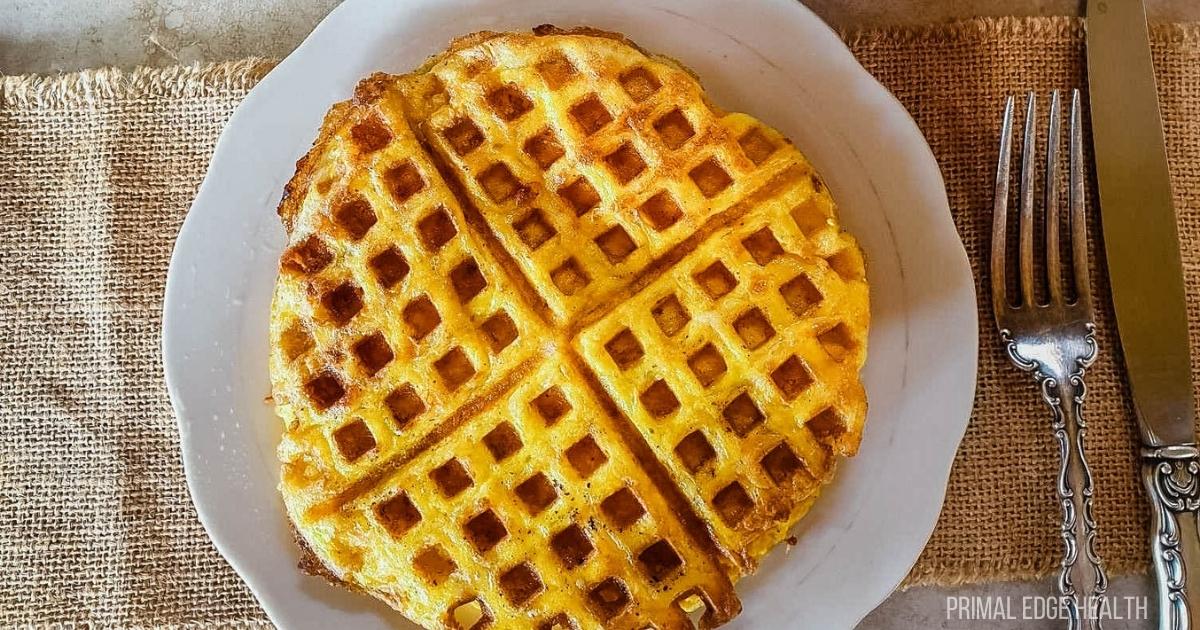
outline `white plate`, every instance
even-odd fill
[[[759,573],[739,585],[745,612],[730,625],[737,628],[785,627],[850,628],[892,591],[916,559],[936,523],[950,467],[971,410],[976,375],[977,327],[973,278],[950,214],[940,171],[920,132],[901,105],[860,66],[834,32],[795,0],[774,0],[749,7],[721,0],[672,0],[609,2],[426,0],[399,2],[352,0],[337,7],[293,54],[272,71],[240,105],[219,141],[209,171],[178,238],[171,263],[165,300],[163,348],[167,382],[179,423],[187,480],[200,517],[216,546],[248,584],[274,622],[286,628],[409,626],[382,605],[301,575],[277,488],[275,449],[281,425],[268,405],[267,334],[269,303],[284,234],[274,211],[283,185],[310,144],[329,105],[350,95],[357,80],[375,70],[406,71],[462,33],[485,29],[527,29],[537,24],[586,25],[623,32],[648,49],[675,57],[698,72],[716,103],[753,114],[790,136],[819,169],[840,205],[845,225],[859,238],[868,256],[873,320],[864,377],[871,407],[860,455],[841,466],[838,477],[798,529],[799,546],[770,555]]]

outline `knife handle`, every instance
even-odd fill
[[[1200,535],[1197,530],[1197,511],[1200,507],[1200,452],[1195,445],[1178,445],[1144,450],[1142,454],[1142,474],[1151,507],[1151,527],[1150,542],[1158,593],[1160,630],[1200,629]]]

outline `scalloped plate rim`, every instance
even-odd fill
[[[398,616],[373,600],[324,585],[293,570],[280,575],[277,555],[261,557],[259,548],[280,548],[278,538],[254,539],[253,532],[235,522],[238,517],[270,522],[282,516],[282,505],[230,505],[227,499],[243,485],[262,493],[264,472],[276,464],[260,433],[254,433],[254,444],[229,440],[224,435],[264,430],[242,425],[239,411],[264,416],[252,406],[254,394],[244,384],[266,376],[246,372],[242,361],[254,362],[247,347],[261,348],[265,345],[266,320],[254,331],[255,309],[263,306],[261,270],[251,266],[247,276],[258,274],[255,287],[236,286],[236,274],[225,285],[205,275],[196,265],[211,261],[199,254],[230,246],[220,238],[241,231],[248,258],[220,259],[222,265],[277,259],[282,231],[270,232],[276,199],[293,166],[281,156],[299,157],[316,130],[312,111],[322,112],[335,100],[347,97],[346,76],[306,78],[301,75],[325,62],[319,57],[339,48],[348,60],[372,59],[382,70],[399,61],[378,50],[386,44],[370,37],[346,38],[347,27],[403,29],[424,19],[420,11],[462,16],[467,9],[535,10],[538,0],[503,3],[488,0],[418,1],[399,7],[374,0],[351,0],[336,7],[289,57],[269,73],[238,107],[218,141],[209,170],[178,237],[172,256],[163,308],[163,354],[165,379],[180,428],[181,449],[188,483],[201,522],[217,548],[254,592],[274,623],[286,628],[319,627],[325,618],[364,626],[393,625]],[[879,543],[874,546],[891,554],[866,555],[866,561],[886,563],[884,576],[875,571],[867,584],[855,584],[847,600],[847,582],[862,575],[862,567],[837,565],[837,561],[857,550],[852,543],[829,532],[848,523],[822,509],[855,489],[848,505],[855,510],[844,533],[861,527],[856,519],[891,498],[883,485],[864,485],[858,477],[879,471],[861,456],[843,464],[843,476],[856,478],[852,489],[844,479],[836,480],[826,496],[800,528],[802,540],[830,541],[819,553],[793,551],[785,564],[782,552],[770,555],[760,573],[738,586],[747,607],[728,627],[734,628],[794,617],[781,607],[824,593],[842,598],[840,606],[809,609],[801,618],[807,626],[852,627],[891,592],[915,562],[936,523],[956,449],[966,427],[974,396],[978,335],[973,275],[953,224],[940,171],[934,157],[914,121],[894,97],[860,66],[835,33],[800,3],[778,0],[761,3],[762,11],[777,19],[759,19],[760,37],[737,39],[745,17],[718,15],[720,0],[662,0],[650,3],[613,3],[602,8],[576,1],[541,7],[540,15],[565,15],[563,26],[576,11],[583,22],[603,27],[621,19],[596,14],[622,4],[626,14],[648,13],[684,29],[688,23],[717,40],[728,37],[726,52],[761,61],[779,70],[790,64],[801,73],[810,66],[795,66],[797,57],[808,54],[803,63],[837,71],[831,77],[851,91],[846,112],[860,107],[888,122],[875,130],[883,136],[880,147],[902,154],[913,178],[911,193],[931,235],[936,261],[951,266],[937,270],[952,291],[940,305],[946,311],[926,315],[915,324],[909,320],[913,310],[904,311],[904,378],[927,367],[929,359],[915,367],[911,361],[935,350],[910,344],[924,326],[947,331],[945,336],[961,345],[951,358],[955,368],[932,375],[942,387],[933,392],[944,399],[935,425],[943,432],[926,444],[929,460],[908,462],[926,483],[909,491],[921,491],[919,510],[911,511],[908,522],[893,523],[893,550]],[[748,101],[744,109],[787,131],[788,111],[813,107],[809,101],[778,104],[738,97],[718,63],[717,70],[697,69],[711,91],[730,91],[734,101]],[[852,147],[848,155],[811,155],[839,199],[855,199],[866,193],[842,187],[838,167],[852,180],[847,164],[880,171],[878,156],[855,154]],[[897,269],[872,255],[870,271],[874,302],[879,277],[890,277],[907,266],[908,279],[932,272],[919,262],[899,257],[907,225],[893,223],[889,208],[882,216],[897,250]],[[876,388],[867,380],[872,404],[863,450],[885,436],[892,450],[880,453],[894,455],[897,442],[913,436],[896,430],[895,420],[875,410]],[[811,38],[798,42],[799,52],[764,52],[753,45],[765,38],[778,37],[785,27]],[[647,23],[632,23],[624,32],[651,50],[661,50],[655,44],[670,37]],[[813,146],[821,146],[840,133],[863,133],[844,125],[830,124],[830,130],[801,129],[796,137],[812,133]],[[550,20],[520,20],[495,13],[474,14],[469,18],[496,29],[517,21],[528,26]],[[772,597],[788,597],[769,611],[751,603],[767,592]],[[902,383],[902,407],[919,394],[911,390],[929,382]],[[845,217],[855,232],[878,229],[863,218]],[[228,414],[204,399],[222,396],[234,398]],[[836,119],[846,111],[805,112],[811,120]],[[379,16],[406,14],[404,23],[372,24]],[[881,202],[878,186],[888,185],[888,177],[875,177],[866,182]],[[688,66],[708,66],[715,60],[679,55]],[[257,213],[239,215],[227,206],[237,200]],[[873,351],[865,372],[882,371]],[[230,467],[214,472],[211,458],[220,457]],[[226,308],[196,309],[223,298]],[[195,338],[207,334],[215,337],[211,348]],[[786,77],[766,77],[787,91]],[[288,129],[303,136],[302,142],[285,138]],[[236,335],[219,336],[227,326],[237,326]],[[909,285],[903,285],[902,303],[908,297]],[[819,97],[802,87],[795,93]],[[877,327],[872,330],[872,352],[876,343]],[[266,146],[248,142],[261,136]],[[204,365],[218,377],[205,377]],[[204,393],[196,383],[209,385]]]

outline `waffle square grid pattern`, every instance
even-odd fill
[[[803,516],[833,472],[837,455],[854,455],[866,413],[858,373],[865,355],[868,312],[863,256],[836,222],[836,209],[821,181],[787,139],[750,117],[712,107],[690,73],[608,36],[557,34],[470,38],[409,76],[374,75],[328,114],[313,151],[300,161],[279,210],[289,234],[272,312],[272,373],[276,408],[285,422],[281,489],[298,536],[334,579],[381,598],[426,627],[716,627],[741,610],[733,585]]]

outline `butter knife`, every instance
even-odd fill
[[[1200,507],[1200,453],[1196,445],[1187,315],[1178,235],[1144,6],[1141,0],[1088,0],[1086,21],[1087,59],[1092,130],[1104,240],[1119,335],[1141,437],[1142,476],[1152,509],[1150,544],[1158,591],[1159,629],[1200,629],[1200,538],[1197,531],[1197,511]]]

